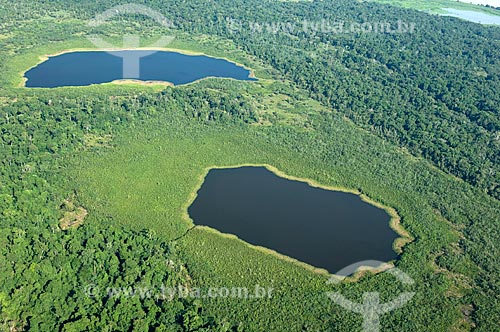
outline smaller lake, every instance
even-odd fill
[[[472,22],[484,24],[500,25],[500,16],[489,15],[481,12],[465,10],[461,10],[450,8],[443,8],[448,14],[441,14],[444,16],[451,16],[461,18]]]
[[[318,268],[322,268],[334,273],[351,264],[366,260],[389,261],[398,258],[392,246],[395,239],[400,236],[389,227],[390,217],[386,211],[365,202],[357,195],[311,187],[307,183],[289,180],[278,176],[263,167],[242,167],[230,169],[216,169],[210,170],[198,192],[198,196],[189,208],[188,213],[197,225],[208,226],[224,233],[232,234],[251,244],[265,247]]]
[[[240,80],[256,80],[250,77],[250,70],[229,61],[202,55],[188,55],[175,52],[136,50],[107,52],[103,51],[90,51],[66,53],[51,57],[25,73],[26,81],[26,87],[32,87],[49,88],[67,86],[85,86],[125,79],[132,79],[144,81],[152,81],[169,82],[175,85],[180,85],[194,82],[201,79],[210,77],[229,78]]]

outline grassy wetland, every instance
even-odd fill
[[[206,310],[237,320],[248,319],[249,314],[266,317],[269,306],[283,318],[251,323],[256,330],[268,326],[279,328],[282,319],[298,328],[304,315],[321,316],[332,310],[327,299],[319,297],[304,308],[302,294],[318,294],[329,289],[324,273],[315,274],[314,270],[292,262],[266,250],[257,250],[237,238],[224,236],[202,227],[189,230],[193,225],[187,214],[187,209],[208,169],[215,167],[233,167],[237,165],[269,165],[293,179],[305,179],[313,185],[359,193],[367,200],[391,207],[393,227],[399,220],[407,235],[394,245],[401,254],[396,266],[411,273],[412,278],[438,277],[444,285],[453,285],[459,293],[467,292],[467,286],[456,282],[451,271],[443,270],[436,274],[433,252],[441,252],[459,241],[454,225],[445,222],[434,206],[423,202],[422,195],[427,195],[429,189],[421,178],[409,175],[415,172],[423,172],[442,188],[451,188],[457,185],[467,186],[443,174],[423,161],[410,157],[403,151],[382,143],[370,134],[356,128],[346,120],[319,108],[329,119],[330,133],[323,133],[317,129],[297,129],[285,124],[262,125],[257,118],[254,125],[207,123],[185,119],[166,104],[162,115],[145,121],[114,137],[112,148],[83,152],[68,169],[68,178],[72,179],[80,201],[97,220],[107,216],[112,226],[116,223],[135,229],[149,228],[177,248],[189,267],[194,283],[201,287],[209,285],[241,285],[250,287],[255,284],[275,288],[275,296],[264,301],[231,299],[206,299]],[[238,83],[237,87],[247,96],[259,95],[279,97],[274,86],[263,83]],[[384,282],[388,276],[364,274],[351,291]],[[448,295],[436,305],[454,307],[464,295]],[[213,89],[218,82],[207,81],[195,86],[201,91]],[[452,317],[446,316],[425,324],[441,324]],[[340,311],[335,311],[332,320],[348,317]],[[446,195],[440,195],[441,204],[452,204]],[[379,176],[390,177],[393,181],[380,183]],[[423,287],[420,301],[431,294]],[[440,234],[438,238],[427,238],[429,233]],[[186,93],[195,87],[178,88]],[[455,319],[459,320],[460,313],[456,312]],[[288,102],[301,102],[300,98]],[[345,154],[347,144],[350,152]],[[264,104],[272,101],[263,99]],[[266,107],[260,104],[256,109]]]

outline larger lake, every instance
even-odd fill
[[[231,169],[213,169],[207,175],[197,197],[188,210],[196,225],[208,226],[224,233],[232,234],[251,244],[268,248],[318,268],[322,268],[334,273],[351,264],[366,260],[390,261],[397,257],[392,246],[398,234],[389,227],[390,216],[383,210],[365,202],[357,195],[312,187],[304,182],[293,181],[280,177],[263,167],[244,167]]]
[[[444,16],[451,16],[456,17],[473,22],[477,23],[495,25],[500,25],[500,16],[490,15],[481,12],[466,10],[461,10],[450,8],[443,8],[448,14],[441,14]]]
[[[188,55],[175,52],[159,51],[154,52],[143,50],[131,50],[127,51],[116,51],[112,52],[98,51],[73,52],[51,57],[25,73],[27,87],[36,87],[49,88],[67,86],[84,86],[109,82],[125,79],[132,79],[144,81],[154,81],[169,82],[175,85],[190,83],[208,77],[231,78],[239,80],[253,80],[248,69],[226,60],[202,55]]]

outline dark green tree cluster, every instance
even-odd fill
[[[65,157],[82,149],[93,148],[86,145],[86,135],[104,135],[133,124],[135,119],[145,119],[154,115],[159,110],[179,113],[181,117],[194,117],[203,122],[220,121],[252,121],[251,110],[241,98],[229,93],[218,93],[192,88],[182,90],[168,89],[164,93],[147,94],[124,97],[105,98],[101,95],[59,97],[57,93],[47,93],[37,97],[24,96],[18,100],[10,99],[1,107],[0,170],[0,277],[0,313],[2,328],[14,330],[47,331],[95,331],[99,330],[142,331],[231,331],[234,325],[206,316],[200,304],[192,299],[168,298],[162,287],[189,286],[189,276],[185,267],[168,244],[149,231],[132,231],[116,225],[113,220],[84,220],[84,227],[62,231],[59,222],[65,211],[64,202],[71,195],[72,205],[78,203],[78,193],[69,193],[64,190],[66,181],[56,170]],[[145,295],[133,288],[154,292]]]

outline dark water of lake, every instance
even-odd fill
[[[223,59],[219,59],[202,55],[187,55],[175,52],[159,51],[147,56],[147,51],[131,50],[129,51],[117,51],[109,53],[104,51],[73,52],[51,57],[46,61],[27,71],[25,75],[27,79],[26,86],[49,88],[65,86],[84,86],[109,82],[121,79],[138,79],[144,81],[164,81],[179,85],[193,82],[208,77],[231,78],[241,80],[256,80],[249,77],[249,70]],[[137,59],[138,70],[137,74],[129,75],[124,68],[124,60]]]
[[[334,273],[351,264],[366,260],[390,261],[398,257],[391,247],[398,234],[389,227],[390,216],[383,210],[365,202],[357,195],[311,187],[306,183],[281,178],[263,167],[243,167],[231,169],[214,169],[209,172],[195,200],[188,210],[190,216],[197,225],[209,226],[222,232],[232,234],[249,243],[268,248],[316,267],[322,268]]]

